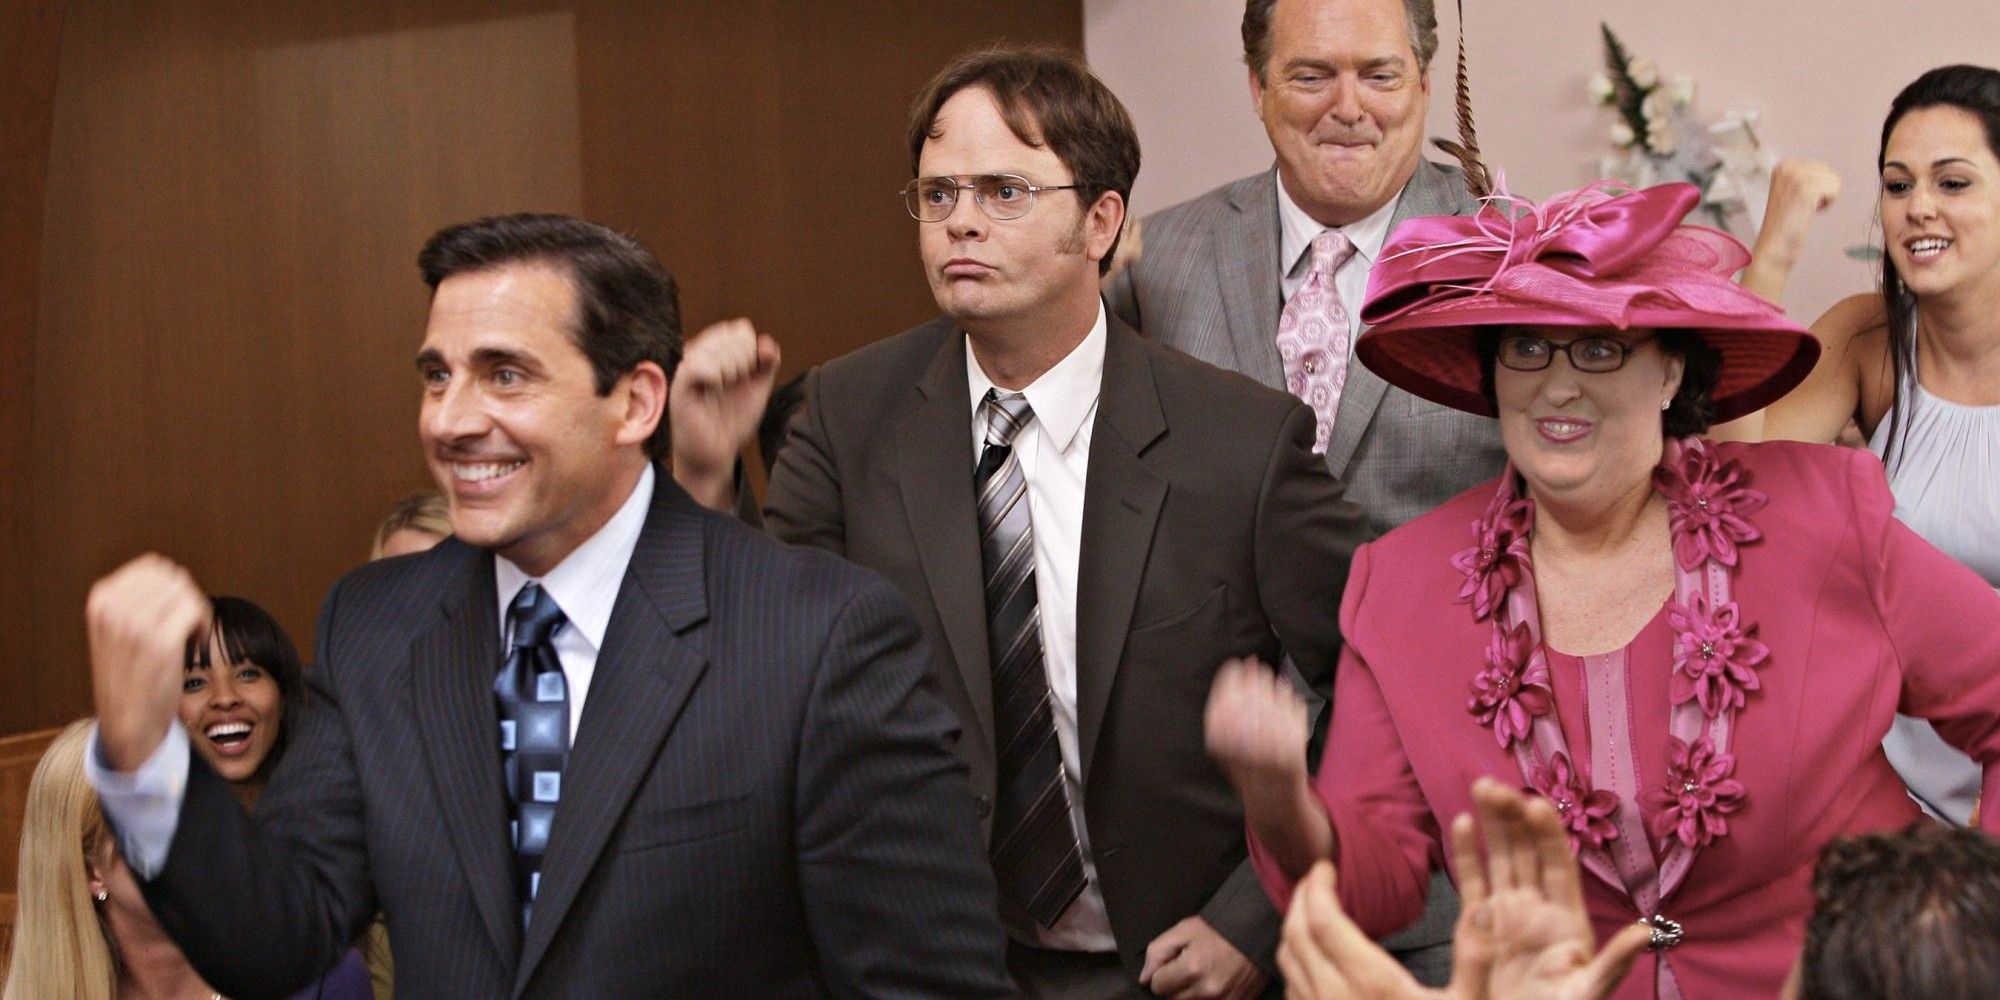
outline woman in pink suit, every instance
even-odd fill
[[[1446,854],[1439,823],[1469,810],[1472,781],[1486,775],[1543,794],[1559,809],[1586,875],[1586,901],[1600,940],[1637,920],[1651,926],[1653,946],[1617,997],[1776,996],[1802,938],[1814,858],[1836,836],[1905,826],[1919,814],[1879,747],[1897,710],[1923,717],[1984,765],[1989,794],[2000,783],[2000,594],[1897,522],[1879,462],[1865,452],[1816,445],[1711,443],[1698,436],[1710,423],[1755,411],[1800,382],[1820,352],[1810,334],[1728,280],[1748,256],[1728,235],[1678,224],[1698,198],[1691,186],[1669,185],[1619,196],[1591,188],[1536,207],[1502,196],[1476,217],[1415,219],[1394,233],[1372,276],[1359,357],[1391,383],[1447,406],[1499,418],[1509,470],[1358,551],[1340,617],[1348,643],[1336,681],[1330,736],[1316,778],[1304,769],[1305,711],[1282,679],[1249,663],[1220,675],[1209,711],[1209,747],[1242,790],[1266,887],[1280,903],[1316,859],[1335,860],[1341,904],[1369,934],[1388,934],[1419,914],[1429,869]]]

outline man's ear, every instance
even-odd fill
[[[1114,191],[1105,191],[1090,207],[1083,221],[1087,232],[1086,245],[1087,253],[1093,263],[1102,261],[1108,255],[1124,225],[1126,208],[1123,197]]]
[[[668,381],[662,367],[654,361],[640,361],[634,368],[621,376],[613,391],[622,396],[624,410],[615,440],[620,445],[644,444],[665,417],[668,394]]]

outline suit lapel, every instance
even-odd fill
[[[1363,434],[1374,418],[1388,387],[1382,379],[1359,362],[1350,352],[1348,375],[1336,415],[1334,428],[1325,456],[1332,474],[1342,477]],[[1457,175],[1422,160],[1402,193],[1390,222],[1390,235],[1406,219],[1445,214],[1457,214],[1464,208],[1464,200],[1454,196],[1452,185]],[[1362,303],[1348,303],[1350,309],[1359,310]]]
[[[413,640],[411,654],[415,715],[450,840],[492,942],[506,965],[512,965],[519,946],[520,924],[514,890],[492,683],[500,663],[499,634],[491,555],[467,548],[458,580],[449,588],[438,619]]]
[[[1167,482],[1144,464],[1143,454],[1167,429],[1149,364],[1137,335],[1113,318],[1109,322],[1102,385],[1089,453],[1077,583],[1076,636],[1078,741],[1082,781],[1088,786],[1098,737],[1119,666],[1160,510],[1168,489]]]
[[[1284,374],[1275,339],[1279,321],[1281,281],[1275,169],[1235,195],[1230,202],[1236,213],[1216,258],[1224,312],[1237,362],[1236,370],[1282,392],[1285,388]]]
[[[947,328],[945,340],[917,388],[922,400],[905,419],[898,438],[897,475],[908,520],[930,595],[945,631],[957,679],[964,684],[976,718],[973,745],[992,747],[993,717],[989,646],[976,506],[971,480],[974,467],[964,337],[956,328]]]
[[[542,871],[542,882],[517,970],[516,996],[525,988],[645,775],[656,765],[661,746],[708,665],[700,647],[685,634],[707,618],[702,516],[692,501],[664,475],[657,480],[651,509],[616,599],[564,775],[564,785]]]

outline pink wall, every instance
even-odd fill
[[[1786,296],[1786,306],[1807,323],[1843,295],[1874,288],[1870,268],[1844,258],[1842,248],[1872,238],[1876,146],[1882,116],[1895,92],[1928,67],[1954,62],[2000,63],[2000,1],[1928,0],[1909,5],[1853,0],[1777,3],[1766,0],[1604,0],[1588,4],[1538,0],[1474,3],[1467,15],[1475,106],[1488,162],[1505,169],[1514,192],[1536,198],[1592,180],[1599,157],[1611,152],[1605,134],[1613,113],[1589,104],[1583,85],[1602,63],[1597,23],[1607,21],[1634,53],[1650,56],[1666,74],[1691,74],[1700,84],[1698,108],[1710,119],[1734,107],[1758,111],[1760,137],[1775,153],[1829,160],[1846,182],[1843,198],[1818,227]],[[1142,215],[1269,165],[1272,156],[1250,101],[1240,51],[1241,4],[1233,0],[1084,0],[1088,59],[1136,116],[1146,160],[1133,203]],[[1433,76],[1432,135],[1453,135],[1450,95],[1456,16],[1450,0],[1439,0],[1441,46]]]

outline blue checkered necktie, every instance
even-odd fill
[[[495,679],[504,778],[509,807],[510,833],[516,857],[517,890],[525,928],[539,886],[540,864],[547,848],[553,817],[561,792],[562,773],[570,742],[567,685],[551,637],[567,621],[563,611],[536,583],[528,582],[512,601],[508,613],[511,635],[510,649]]]

